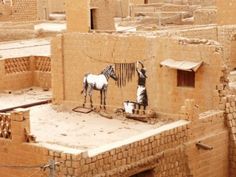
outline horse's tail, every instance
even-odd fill
[[[86,92],[88,85],[87,78],[88,74],[85,74],[83,81],[83,90],[82,88],[81,93],[82,95],[85,91]]]

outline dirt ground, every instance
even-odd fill
[[[59,107],[49,104],[43,105],[32,107],[30,109],[31,133],[35,135],[40,146],[45,146],[53,149],[64,150],[71,150],[84,151],[114,142],[123,140],[129,137],[135,136],[149,130],[157,128],[165,123],[162,122],[152,125],[138,121],[127,119],[123,117],[115,117],[112,119],[105,118],[96,113],[92,112],[88,114],[79,113],[71,111],[67,112],[58,111]],[[25,89],[20,91],[12,92],[11,94],[5,93],[0,93],[0,109],[21,105],[48,99],[52,96],[50,91],[44,91],[39,88],[33,88],[31,89]]]
[[[7,42],[0,42],[0,59],[13,58],[23,57],[34,56],[49,56],[51,55],[50,46],[50,40],[48,39],[31,39],[29,40],[23,40]]]
[[[16,91],[10,91],[0,92],[0,109],[4,109],[18,106],[35,102],[51,99],[52,95],[51,91],[43,91],[43,89],[34,87],[30,88],[29,88]]]

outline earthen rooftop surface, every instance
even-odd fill
[[[48,39],[32,39],[30,40],[24,40],[5,42],[0,42],[0,61],[1,59],[16,58],[24,57],[37,56],[44,56],[48,57],[51,55],[50,46],[50,40]]]
[[[71,111],[61,111],[61,108],[50,104],[35,106],[30,108],[30,113],[31,133],[37,137],[37,145],[49,148],[50,149],[58,150],[66,152],[75,153],[86,152],[91,151],[92,154],[97,152],[97,148],[103,147],[108,148],[116,143],[118,146],[130,138],[135,138],[136,139],[143,136],[146,136],[147,132],[165,129],[165,126],[175,126],[179,124],[178,122],[170,123],[166,125],[165,123],[160,121],[159,123],[153,125],[121,117],[110,119],[105,118],[96,113],[83,114]],[[10,94],[6,92],[0,94],[0,109],[41,101],[51,98],[51,91],[43,91],[39,88],[33,88],[31,89],[26,89],[19,91],[14,91]]]
[[[36,30],[41,30],[55,32],[61,32],[66,30],[66,23],[41,23],[34,26],[35,31]]]

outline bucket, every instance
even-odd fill
[[[128,113],[132,114],[134,111],[135,107],[135,103],[134,102],[126,101],[122,104],[124,104],[124,109],[126,113]]]

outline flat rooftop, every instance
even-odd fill
[[[115,144],[119,145],[126,142],[127,139],[138,138],[151,131],[162,131],[164,126],[169,126],[166,128],[171,128],[171,126],[177,126],[186,122],[178,122],[170,123],[160,122],[152,125],[138,121],[128,119],[121,117],[110,119],[105,118],[96,113],[92,112],[88,114],[79,113],[71,111],[61,111],[59,107],[49,104],[30,107],[30,111],[31,133],[36,136],[39,147],[40,146],[46,147],[50,149],[73,153],[87,152],[96,153],[96,148],[106,147],[111,144]],[[0,93],[0,109],[26,104],[48,99],[52,96],[50,91],[43,91],[39,88],[33,88],[14,92],[10,94],[6,93]]]
[[[32,39],[30,40],[24,40],[5,42],[0,42],[0,60],[4,59],[13,58],[27,57],[34,56],[44,56],[48,57],[52,55],[51,54],[50,47],[51,49],[50,40],[48,39]]]
[[[36,30],[42,30],[52,32],[62,32],[66,30],[67,29],[66,24],[67,23],[41,23],[34,26],[35,31]],[[54,13],[54,16],[60,16],[60,14],[55,15]]]

